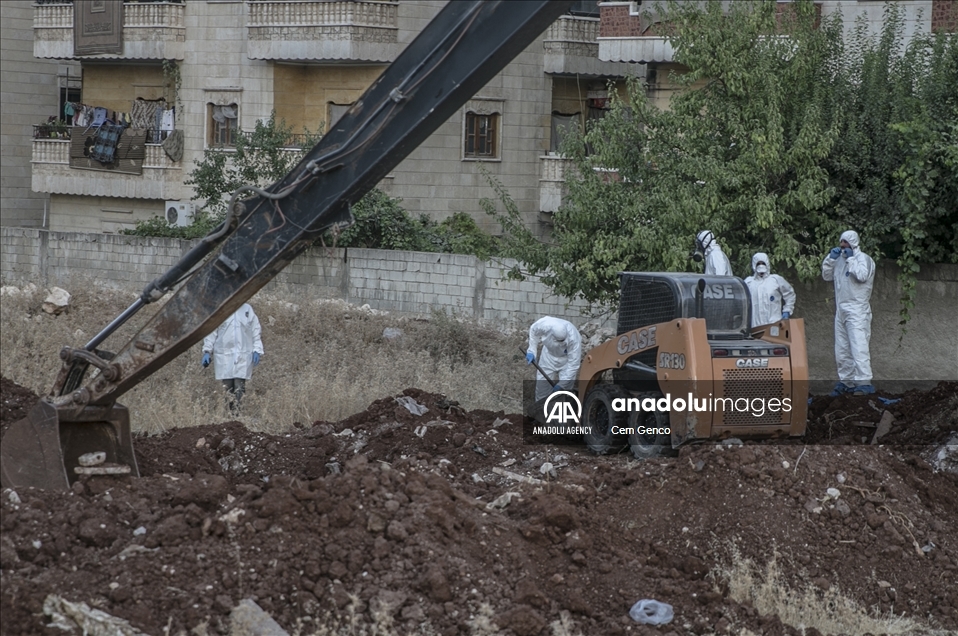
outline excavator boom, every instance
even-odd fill
[[[82,350],[63,349],[64,363],[52,395],[42,399],[28,417],[12,426],[0,445],[3,487],[67,488],[74,479],[79,455],[92,451],[107,452],[107,464],[128,465],[136,474],[127,411],[115,405],[116,399],[201,340],[332,226],[351,221],[349,209],[573,4],[571,0],[460,0],[449,2],[285,179],[230,209],[234,218],[188,253],[172,270],[149,285],[139,300]],[[112,356],[101,353],[95,347],[140,308],[161,297],[183,279],[182,286],[130,341]],[[91,364],[101,372],[87,380],[84,375]]]

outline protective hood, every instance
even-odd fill
[[[766,253],[758,252],[753,255],[751,263],[752,271],[757,275],[763,276],[770,273],[769,263],[769,259]],[[757,266],[760,262],[766,264],[766,271],[760,274],[756,270]]]
[[[714,243],[714,236],[712,232],[708,230],[703,230],[696,235],[696,246],[706,253],[710,250]]]
[[[854,230],[848,230],[843,232],[840,239],[848,242],[849,246],[857,253],[859,249],[860,241],[859,235]]]

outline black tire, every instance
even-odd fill
[[[624,412],[617,412],[612,409],[612,403],[614,399],[629,397],[627,392],[619,386],[610,384],[603,384],[595,387],[587,394],[583,408],[582,426],[590,427],[590,433],[584,435],[584,441],[589,450],[599,455],[622,452],[627,445],[627,439],[625,435],[614,435],[610,432],[613,426],[625,427],[628,419],[628,414]]]
[[[671,435],[665,434],[640,434],[636,432],[628,436],[628,443],[634,458],[641,460],[673,454],[671,442]],[[650,412],[639,411],[630,413],[627,426],[631,429],[637,431],[639,427],[654,428],[668,428],[670,425],[668,412]],[[663,397],[661,393],[642,393],[635,396],[640,400],[651,398],[657,400]]]

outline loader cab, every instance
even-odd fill
[[[620,276],[620,301],[617,328],[617,336],[627,332],[684,318],[705,318],[708,342],[720,350],[725,341],[744,341],[750,338],[749,330],[751,305],[748,288],[741,279],[727,276],[707,276],[691,273],[648,273],[622,272]],[[626,386],[632,391],[656,391],[658,387],[655,369],[659,364],[659,347],[638,352],[623,367],[613,372],[615,382]]]

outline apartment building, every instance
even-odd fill
[[[36,59],[75,63],[79,70],[78,93],[37,109],[31,150],[31,183],[33,191],[50,195],[48,228],[65,231],[115,232],[176,206],[180,219],[188,215],[193,190],[183,183],[208,147],[227,153],[237,137],[273,112],[297,131],[327,129],[383,71],[446,3],[434,0],[169,0],[160,2],[99,0],[39,1],[33,5],[33,52]],[[594,2],[578,2],[383,180],[379,186],[412,213],[441,219],[456,212],[468,212],[490,231],[498,230],[480,209],[480,198],[494,196],[482,172],[493,175],[510,191],[530,228],[543,233],[561,198],[562,162],[555,154],[561,126],[580,125],[605,107],[607,82],[645,72],[642,64],[599,60],[599,8]],[[101,155],[88,131],[103,122],[129,123],[112,148]],[[48,87],[36,87],[49,102]],[[112,158],[112,164],[90,157]]]

